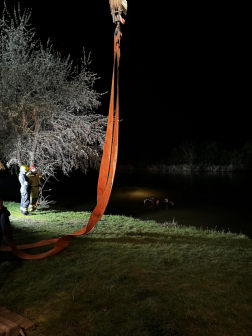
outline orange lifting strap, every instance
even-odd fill
[[[114,40],[114,62],[109,110],[108,121],[104,147],[98,182],[97,199],[97,204],[90,217],[87,225],[77,232],[58,238],[40,241],[36,243],[16,246],[11,236],[6,235],[6,238],[9,244],[9,247],[0,248],[1,251],[8,251],[12,250],[15,255],[23,259],[30,260],[30,259],[37,260],[52,256],[60,252],[68,246],[70,240],[75,236],[84,235],[91,232],[104,213],[110,197],[115,173],[118,153],[118,139],[119,117],[119,72],[120,50],[120,45],[121,33],[117,26],[115,33]],[[44,253],[33,255],[23,252],[22,250],[51,244],[52,243],[56,243],[52,249]],[[116,104],[116,108],[114,112],[115,89],[114,85],[115,79],[115,67],[117,71],[117,83]]]

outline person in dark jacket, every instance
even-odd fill
[[[25,165],[20,166],[19,181],[21,185],[20,194],[21,192],[21,203],[20,210],[22,214],[26,215],[30,215],[28,211],[28,209],[30,202],[30,194],[31,188],[28,176],[26,175],[27,171],[28,173],[29,167]]]
[[[39,211],[37,209],[37,202],[39,195],[39,182],[42,177],[42,175],[39,170],[38,171],[34,165],[32,165],[29,170],[27,174],[28,177],[30,182],[31,187],[30,198],[29,212],[35,211]]]
[[[169,205],[169,204],[174,205],[174,202],[168,200],[170,199],[166,198],[165,198],[163,202],[164,204]]]
[[[10,213],[6,207],[4,207],[3,202],[2,196],[0,193],[0,246],[3,238],[3,233],[8,239],[12,239],[12,235],[11,226],[9,219]]]
[[[153,206],[155,204],[155,200],[153,196],[149,198],[144,200],[144,205],[152,204]]]

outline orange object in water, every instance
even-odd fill
[[[101,218],[104,213],[110,197],[115,173],[118,153],[118,142],[119,120],[119,72],[120,50],[120,46],[121,32],[116,29],[116,33],[114,37],[114,61],[110,100],[108,122],[103,153],[98,181],[97,200],[97,204],[90,217],[87,225],[77,232],[58,238],[40,241],[36,243],[16,246],[12,238],[12,235],[6,234],[6,238],[9,244],[9,247],[0,248],[1,251],[8,251],[12,250],[15,255],[23,259],[29,260],[31,259],[36,260],[43,259],[49,256],[52,256],[60,252],[68,246],[69,242],[73,237],[90,233]],[[56,243],[52,249],[44,253],[33,255],[23,252],[22,250],[51,244],[52,243]],[[116,108],[114,113],[115,87],[114,88],[115,77],[115,68],[117,71],[117,83],[116,104]]]

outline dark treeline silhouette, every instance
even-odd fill
[[[252,169],[252,143],[247,143],[240,148],[228,148],[222,144],[214,141],[206,141],[202,142],[187,140],[177,146],[172,148],[169,152],[164,153],[164,157],[156,156],[154,151],[150,150],[142,153],[141,160],[129,162],[126,165],[122,164],[121,168],[128,167],[155,170],[163,169],[172,170],[206,170],[221,171],[230,170],[228,171],[237,170]]]
[[[166,164],[178,165],[178,164],[201,165],[234,165],[239,166],[243,165],[248,168],[252,168],[252,143],[246,143],[242,148],[238,149],[228,149],[222,144],[217,142],[211,141],[207,141],[199,143],[195,141],[185,141],[178,146],[173,148],[170,153],[166,161]]]

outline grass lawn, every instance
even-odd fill
[[[3,253],[7,260],[0,264],[0,305],[5,307],[34,321],[37,328],[27,336],[70,336],[74,335],[97,336],[135,336],[190,335],[211,336],[215,335],[226,336],[252,336],[252,242],[244,235],[212,231],[205,231],[191,227],[159,225],[153,221],[144,221],[122,216],[105,215],[91,234],[73,239],[66,250],[55,256],[39,261],[24,261],[16,258],[9,252]],[[90,213],[84,212],[73,212],[62,209],[41,209],[40,213],[26,218],[19,213],[19,203],[5,203],[12,215],[10,217],[16,244],[22,244],[60,236],[77,231],[87,223]],[[47,250],[48,246],[29,251],[34,254]]]

